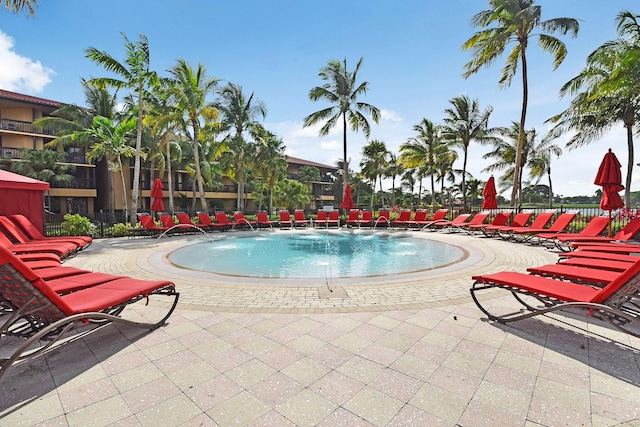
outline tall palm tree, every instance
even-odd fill
[[[499,87],[508,87],[520,66],[521,71],[523,95],[515,160],[515,170],[510,203],[513,207],[520,196],[521,183],[516,181],[521,175],[520,170],[522,153],[525,136],[525,130],[528,100],[528,67],[526,54],[530,39],[536,38],[542,50],[554,55],[553,66],[554,71],[564,61],[567,51],[565,44],[551,34],[558,33],[562,35],[569,33],[575,38],[579,30],[578,20],[571,18],[557,18],[541,21],[541,7],[535,4],[535,0],[489,0],[490,9],[481,11],[471,18],[472,26],[484,28],[477,32],[462,45],[463,50],[473,50],[473,59],[465,65],[464,79],[476,73],[483,67],[491,65],[498,56],[502,55],[510,43],[515,45],[509,53],[499,81]]]
[[[20,13],[22,11],[26,11],[30,17],[35,17],[35,11],[38,6],[38,0],[3,0],[2,2],[7,10],[16,14]]]
[[[309,93],[310,100],[314,102],[321,100],[329,102],[331,106],[311,114],[304,119],[303,123],[304,127],[312,126],[319,122],[326,121],[319,131],[319,136],[326,136],[333,127],[341,120],[343,127],[343,193],[348,184],[347,130],[347,123],[350,123],[351,130],[355,132],[362,129],[366,137],[370,136],[371,129],[365,114],[370,115],[373,121],[378,124],[380,116],[380,110],[371,104],[357,101],[358,97],[366,94],[369,86],[368,82],[357,83],[358,74],[363,60],[361,56],[352,72],[348,72],[346,58],[341,62],[337,60],[331,60],[320,70],[319,75],[325,84],[312,88]]]
[[[449,100],[451,107],[444,110],[446,115],[443,120],[445,124],[442,131],[443,137],[447,139],[462,150],[463,158],[461,189],[464,211],[468,209],[466,183],[466,175],[468,155],[468,148],[473,141],[483,145],[488,143],[493,140],[488,124],[489,118],[493,110],[491,106],[480,112],[478,99],[472,100],[467,95],[460,95]]]
[[[388,166],[384,173],[384,176],[392,178],[392,184],[391,207],[395,206],[396,189],[395,185],[396,177],[402,175],[403,169],[402,163],[398,161],[398,157],[395,153],[389,152]]]
[[[87,156],[88,161],[99,160],[103,158],[107,159],[110,171],[119,171],[121,179],[123,204],[125,212],[127,209],[126,187],[122,162],[122,157],[129,158],[135,156],[135,149],[129,145],[130,134],[137,125],[135,120],[131,119],[126,120],[116,123],[105,117],[97,116],[93,119],[92,126],[84,130],[72,133],[72,139],[81,143],[88,141],[93,141]],[[108,173],[110,186],[110,211],[113,216],[114,210],[114,194],[113,175]]]
[[[143,115],[143,101],[145,92],[153,81],[157,79],[156,73],[150,70],[150,56],[148,40],[145,35],[139,35],[138,41],[134,42],[130,41],[124,33],[122,33],[126,55],[125,62],[121,63],[105,51],[101,51],[93,47],[88,48],[85,52],[86,57],[121,78],[96,78],[92,80],[100,84],[105,84],[119,88],[131,89],[137,105],[136,111],[137,115],[137,126],[134,162],[134,173],[132,186],[130,220],[133,225],[137,222],[137,213],[139,193],[141,161]]]
[[[206,212],[208,208],[206,200],[200,159],[201,139],[207,133],[210,128],[218,126],[218,110],[208,102],[207,97],[213,94],[218,81],[215,77],[208,77],[205,65],[199,64],[195,68],[183,59],[178,59],[176,64],[169,72],[171,77],[166,83],[174,106],[165,117],[167,122],[178,124],[187,140],[191,142],[192,148],[193,162],[195,183],[198,191],[202,210]]]
[[[405,143],[400,146],[400,154],[399,161],[407,168],[416,168],[420,176],[429,175],[430,179],[432,200],[432,212],[436,210],[435,191],[435,183],[436,165],[437,159],[443,152],[448,150],[447,144],[441,136],[441,127],[436,125],[424,117],[419,124],[413,126],[413,130],[419,134],[415,137],[409,138]]]
[[[637,95],[637,89],[640,84],[640,68],[637,63],[640,58],[640,15],[635,15],[629,12],[622,12],[617,16],[619,39],[606,42],[589,55],[585,68],[561,88],[561,95],[574,95],[571,103],[565,111],[548,120],[556,125],[550,134],[553,138],[567,132],[575,132],[566,145],[571,149],[599,140],[603,135],[621,122],[626,129],[628,157],[625,191],[625,205],[631,206],[631,186],[634,163],[634,142],[633,138],[634,128],[640,118],[640,101]]]
[[[379,178],[381,198],[382,196],[381,204],[384,205],[384,200],[382,184],[382,178],[388,166],[388,157],[389,153],[384,142],[379,140],[373,140],[363,148],[363,157],[360,165],[363,172],[368,176],[373,177],[373,183],[371,203],[371,210],[373,210],[375,194],[375,185]]]
[[[278,138],[274,133],[265,130],[261,136],[258,150],[256,157],[256,162],[257,171],[262,179],[262,183],[268,188],[269,208],[269,213],[273,212],[273,194],[275,185],[282,179],[286,177],[287,162],[284,152],[285,148],[282,139]]]
[[[267,110],[266,106],[262,101],[255,99],[253,93],[247,97],[240,86],[229,82],[222,90],[220,94],[220,99],[215,105],[220,112],[222,123],[222,132],[227,132],[226,140],[227,154],[233,158],[234,168],[231,172],[232,177],[238,184],[236,205],[238,210],[242,211],[244,207],[245,183],[245,164],[247,152],[254,151],[249,145],[251,144],[247,139],[250,134],[256,135],[262,130],[257,118],[266,118]]]

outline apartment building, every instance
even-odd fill
[[[107,174],[116,172],[109,171],[105,161],[99,161],[92,164],[87,162],[85,147],[65,147],[56,149],[64,153],[64,162],[74,166],[72,182],[62,184],[50,181],[51,189],[45,200],[46,208],[52,212],[90,213],[109,209],[109,180]],[[48,116],[63,103],[4,90],[0,90],[0,156],[15,162],[23,161],[23,149],[44,150],[46,144],[56,138],[55,134],[33,126],[33,121],[39,118]],[[310,184],[311,202],[308,207],[314,209],[333,204],[334,198],[332,191],[333,177],[337,171],[335,167],[297,158],[289,157],[287,173],[290,179],[297,179],[301,166],[314,166],[320,170],[321,180]],[[224,177],[221,181],[222,186],[219,190],[206,192],[205,196],[216,208],[231,211],[236,208],[237,186],[229,177]],[[185,171],[176,171],[173,175],[172,183],[175,203],[190,204],[194,190],[192,182]],[[145,164],[141,173],[140,210],[149,209],[151,202],[150,193],[154,175]],[[116,209],[123,209],[121,180],[118,175],[114,180],[115,201]],[[127,200],[130,201],[130,193],[133,174],[133,160],[125,176],[125,185],[127,189]],[[255,210],[257,206],[251,195],[247,195],[247,211]],[[162,180],[166,190],[168,184],[166,177]]]

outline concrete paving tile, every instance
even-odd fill
[[[374,425],[355,414],[342,408],[338,408],[330,414],[323,420],[317,424],[317,427],[375,427]]]
[[[302,354],[288,347],[280,346],[281,347],[274,348],[259,355],[256,357],[260,360],[276,370],[280,371],[288,366],[304,357]]]
[[[388,347],[374,342],[360,352],[360,356],[365,358],[371,361],[379,364],[383,366],[389,366],[395,362],[403,353],[403,352]]]
[[[424,382],[391,369],[385,369],[369,383],[367,385],[379,391],[397,399],[403,402],[408,402],[424,383]]]
[[[593,414],[616,422],[621,423],[631,420],[640,420],[640,407],[636,400],[618,398],[604,395],[597,393],[591,393],[591,407]]]
[[[500,426],[503,427],[524,427],[525,421],[523,417],[500,410],[493,406],[473,400],[471,400],[467,408],[458,422],[457,425],[461,426],[488,427]]]
[[[201,361],[170,372],[167,376],[178,388],[184,391],[213,378],[219,375],[221,373],[210,364],[204,361]]]
[[[47,423],[48,420],[63,416],[65,412],[59,397],[57,394],[50,394],[41,398],[35,398],[29,401],[27,405],[15,405],[0,413],[3,424],[9,426],[31,426],[40,423]]]
[[[331,344],[328,344],[323,347],[317,350],[310,353],[309,357],[320,362],[330,368],[335,369],[353,357],[354,357],[353,353],[335,346]]]
[[[58,390],[60,400],[62,403],[65,413],[71,412],[99,401],[118,395],[118,391],[110,378],[104,378],[93,382],[84,384],[73,388],[68,387],[64,390]]]
[[[307,355],[323,347],[327,344],[326,342],[307,335],[303,335],[287,343],[287,346],[301,354]]]
[[[426,382],[436,369],[440,366],[436,363],[424,358],[418,357],[409,354],[405,354],[397,359],[391,366],[391,368],[408,376],[417,379],[421,381]]]
[[[473,400],[493,407],[505,412],[524,419],[528,412],[531,399],[531,395],[523,393],[499,384],[492,383],[488,381],[482,381],[473,397]]]
[[[172,398],[155,405],[137,414],[137,416],[143,426],[153,427],[161,425],[167,427],[180,426],[198,416],[201,412],[199,408],[189,399],[184,395],[181,394]]]
[[[309,425],[316,425],[323,420],[330,414],[337,409],[337,405],[310,390],[306,389],[300,393],[283,403],[276,406],[275,410],[281,414],[296,425],[302,426]]]
[[[121,395],[124,400],[134,413],[139,413],[153,406],[168,400],[181,394],[181,390],[176,386],[167,377],[162,377],[130,390]]]
[[[403,407],[393,419],[389,422],[388,427],[429,426],[449,426],[452,424],[434,415],[408,404]]]
[[[272,408],[284,402],[300,392],[304,389],[304,386],[282,373],[277,372],[261,381],[247,390],[262,402]]]
[[[309,386],[324,376],[332,370],[319,362],[309,357],[305,357],[293,363],[280,371],[284,374],[305,387]]]
[[[233,368],[224,374],[243,387],[248,388],[259,382],[263,379],[271,375],[276,372],[275,369],[256,359],[251,359],[245,363]]]
[[[251,427],[271,427],[275,426],[282,427],[297,427],[292,422],[280,414],[273,410],[272,410],[267,413],[250,424]]]
[[[358,356],[356,356],[348,360],[335,370],[339,372],[366,384],[373,380],[378,375],[383,371],[384,367],[379,364],[373,362]]]
[[[225,375],[220,375],[192,387],[185,391],[185,395],[189,397],[203,412],[213,408],[219,404],[243,391],[243,388]]]
[[[454,393],[452,393],[441,388],[427,383],[422,386],[409,402],[409,404],[437,417],[443,420],[451,425],[455,425],[463,413],[467,406],[468,400]]]
[[[587,426],[591,424],[591,416],[590,412],[577,411],[574,409],[547,400],[534,397],[531,402],[527,416],[527,419],[535,423],[546,426],[577,426],[582,425]]]
[[[309,386],[310,390],[338,405],[342,406],[343,404],[364,387],[363,383],[347,375],[334,371],[333,370]]]
[[[377,426],[385,426],[398,412],[404,405],[404,403],[390,396],[370,387],[365,386],[343,405],[344,408]]]
[[[124,419],[132,415],[132,412],[123,400],[121,396],[113,396],[112,398],[105,399],[66,414],[69,426],[89,427],[94,426],[101,426],[111,424]]]
[[[448,368],[445,366],[440,366],[429,378],[428,383],[449,391],[464,397],[471,399],[476,392],[481,382],[480,378],[452,369]]]
[[[121,393],[125,392],[151,381],[164,376],[161,370],[152,364],[145,364],[111,376],[111,379]]]

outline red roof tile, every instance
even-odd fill
[[[46,99],[23,94],[21,94],[0,89],[0,98],[5,99],[33,103],[45,106],[55,107],[55,108],[59,107],[62,103],[60,102]]]
[[[314,166],[320,168],[335,170],[338,170],[338,168],[334,166],[327,165],[311,161],[298,158],[289,156],[287,156],[287,160],[289,164],[290,163],[306,166]]]

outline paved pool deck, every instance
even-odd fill
[[[65,265],[146,279],[162,278],[174,281],[181,294],[178,307],[165,326],[150,333],[124,326],[107,325],[65,342],[45,355],[13,366],[0,385],[0,425],[14,426],[438,426],[640,426],[640,341],[580,313],[558,313],[504,325],[487,321],[470,299],[471,275],[507,270],[525,271],[527,267],[556,262],[557,254],[543,248],[456,233],[410,232],[414,235],[456,245],[468,251],[465,260],[452,266],[412,274],[345,280],[284,280],[229,277],[177,268],[166,261],[167,253],[195,241],[220,238],[226,233],[162,238],[96,240],[88,250],[67,261]],[[125,316],[161,317],[167,303],[156,299],[147,306],[139,303],[126,309]],[[486,306],[502,309],[519,308],[506,293],[494,292],[485,297]],[[277,230],[258,233],[304,232]],[[13,344],[4,339],[5,350]]]

